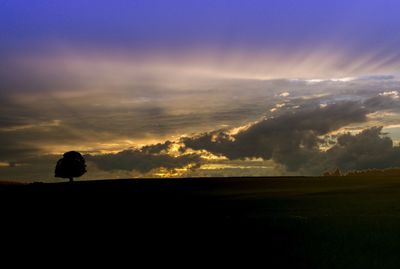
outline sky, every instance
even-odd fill
[[[330,1],[308,0],[201,0],[114,0],[52,0],[0,0],[0,180],[35,181],[58,181],[54,177],[54,165],[65,151],[76,150],[84,154],[88,164],[88,172],[83,179],[142,177],[256,176],[297,175],[318,175],[338,167],[344,171],[400,167],[400,52],[400,19],[397,13],[400,3],[395,0],[342,0]]]

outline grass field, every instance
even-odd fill
[[[400,268],[400,178],[393,177],[379,178],[344,177],[312,178],[239,178],[223,179],[113,180],[72,183],[16,185],[6,184],[0,187],[1,203],[7,218],[18,218],[21,227],[39,226],[44,224],[39,219],[51,219],[51,227],[78,227],[91,235],[91,227],[112,227],[112,234],[122,237],[134,237],[137,242],[139,235],[153,242],[161,238],[192,244],[199,241],[206,242],[214,248],[227,247],[239,249],[257,245],[257,253],[273,268]]]

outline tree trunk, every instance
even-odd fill
[[[70,177],[69,179],[69,183],[70,181],[72,184],[73,180],[73,177]]]

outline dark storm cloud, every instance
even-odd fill
[[[186,166],[190,164],[196,164],[200,162],[200,157],[195,154],[191,154],[175,157],[165,154],[151,154],[144,152],[140,150],[127,150],[114,154],[106,154],[93,156],[89,155],[85,156],[87,160],[93,162],[97,165],[99,169],[106,170],[125,170],[130,171],[135,170],[140,172],[145,173],[149,172],[154,169],[163,167],[169,169],[181,168]]]
[[[356,135],[344,134],[338,137],[336,145],[323,154],[325,159],[324,168],[333,168],[338,167],[344,171],[359,170],[375,168],[380,169],[394,167],[400,167],[400,146],[393,146],[393,141],[382,134],[382,127],[375,127],[373,128],[367,129]]]
[[[224,131],[216,131],[204,134],[194,137],[183,138],[182,141],[186,147],[197,150],[204,149],[212,153],[225,156],[231,159],[257,158],[270,159],[286,166],[289,171],[296,171],[307,166],[316,166],[320,167],[320,159],[326,157],[319,147],[326,142],[321,137],[350,124],[355,123],[362,123],[367,121],[367,114],[374,112],[380,109],[389,108],[393,107],[392,99],[385,96],[379,96],[366,100],[365,102],[355,101],[343,101],[331,104],[325,107],[306,107],[296,111],[289,110],[279,116],[262,120],[252,125],[248,128],[236,134],[232,135]]]
[[[159,143],[150,145],[143,146],[141,149],[141,151],[147,154],[158,154],[162,152],[163,151],[167,151],[169,148],[173,143],[173,142],[169,141],[169,140],[163,143]]]
[[[257,157],[265,159],[273,159],[286,165],[289,170],[295,170],[299,168],[309,155],[312,155],[319,151],[318,147],[320,140],[318,136],[326,134],[343,126],[356,122],[362,122],[366,121],[367,109],[363,107],[361,103],[357,102],[342,102],[323,108],[306,108],[299,111],[289,112],[275,118],[265,119],[251,126],[246,130],[234,135],[230,139],[229,135],[223,132],[217,132],[207,133],[194,138],[184,138],[183,142],[187,147],[195,149],[204,149],[215,154],[220,154],[232,159],[239,159]]]
[[[386,96],[381,94],[381,95],[373,97],[370,98],[365,101],[365,106],[372,110],[379,111],[377,110],[391,109],[398,110],[399,108],[399,100],[395,99],[390,96]]]

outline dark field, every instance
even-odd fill
[[[78,231],[91,241],[107,239],[124,241],[144,248],[149,247],[152,251],[169,248],[173,245],[183,251],[206,244],[201,253],[203,259],[215,255],[216,251],[231,249],[236,253],[251,252],[256,259],[264,262],[264,267],[279,268],[400,268],[400,178],[393,177],[379,178],[252,178],[206,179],[130,180],[101,181],[49,184],[14,185],[10,184],[0,185],[3,224],[19,228],[27,233],[57,228],[56,237],[62,231]],[[236,255],[229,255],[230,262],[240,258]]]

